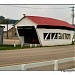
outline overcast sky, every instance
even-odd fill
[[[22,15],[25,14],[28,16],[40,16],[53,18],[66,21],[70,23],[72,23],[72,19],[71,14],[72,16],[72,10],[71,12],[72,9],[68,7],[70,7],[75,6],[75,5],[0,5],[0,15],[1,15],[7,18],[16,19],[20,19],[24,16]]]

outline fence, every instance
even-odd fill
[[[55,60],[48,61],[44,62],[40,62],[27,64],[16,65],[10,66],[0,67],[0,70],[22,70],[22,71],[26,70],[30,68],[40,67],[49,65],[53,65],[54,63],[54,70],[58,70],[58,64],[61,63],[70,62],[71,61],[75,61],[75,57],[70,57],[72,58],[67,58]]]

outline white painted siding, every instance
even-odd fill
[[[67,30],[55,29],[42,29],[38,28],[36,29],[38,37],[39,41],[42,46],[47,46],[58,45],[62,45],[71,44],[72,43],[72,39],[73,37],[74,31]],[[48,40],[44,40],[43,33],[66,33],[71,34],[71,39],[54,39]],[[28,18],[24,18],[14,26],[17,28],[17,26],[35,26],[35,29],[37,25],[37,24],[29,19]],[[18,31],[17,33],[20,40],[22,46],[24,43],[24,37],[19,36]]]
[[[24,43],[24,36],[19,36],[19,34],[17,30],[17,27],[20,26],[34,26],[36,29],[37,24],[32,21],[31,20],[27,18],[24,18],[15,25],[16,31],[18,35],[21,45],[22,47]]]
[[[74,31],[67,30],[55,29],[37,29],[38,36],[42,45],[43,46],[47,46],[58,45],[62,45],[71,44],[72,43],[72,39],[73,37]],[[54,39],[48,40],[44,40],[43,33],[66,33],[71,34],[71,39]]]
[[[27,18],[23,18],[22,20],[18,22],[15,26],[17,29],[17,26],[35,26],[36,28],[37,24],[32,21],[31,20]]]

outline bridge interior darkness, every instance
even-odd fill
[[[20,36],[24,36],[24,43],[35,44],[39,44],[39,42],[37,34],[34,26],[20,26],[16,29],[18,29],[18,32]]]

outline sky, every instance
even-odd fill
[[[16,5],[17,4],[11,5],[1,5],[0,3],[0,17],[1,15],[5,17],[5,18],[14,19],[18,19],[18,20],[22,18],[24,13],[25,14],[27,15],[25,16],[37,16],[48,17],[57,19],[67,21],[65,22],[72,23],[72,8],[69,7],[75,6],[75,5],[71,4],[73,5],[67,5],[69,4],[65,5],[60,4],[58,5],[50,5],[52,4],[46,5],[48,4],[44,5],[45,4],[41,5],[34,5],[30,4],[29,5],[27,4],[26,4],[22,5],[24,4]]]
[[[8,6],[0,5],[0,15],[2,15],[6,17],[7,18],[16,19],[20,19],[24,16],[22,15],[25,14],[29,16],[30,15],[35,15],[39,16],[50,17],[66,21],[70,23],[71,23],[71,12],[72,14],[71,8],[68,7],[72,6],[74,5],[57,5],[59,6],[55,5],[40,5],[42,6],[36,5],[35,6],[29,5],[24,5],[26,6],[22,5],[19,6],[24,6],[22,7],[24,8],[14,7]],[[75,2],[75,0],[0,0],[0,4],[74,4]],[[42,75],[46,75],[50,73],[50,74],[55,75],[56,73],[60,75],[65,75],[62,73],[67,73],[67,75],[74,75],[74,72],[68,73],[70,72],[62,72],[54,71],[56,72],[52,71],[54,72],[48,71],[49,72],[43,71],[41,72],[36,72],[36,75],[39,75],[37,74],[41,75],[44,74]],[[14,71],[13,73],[10,71],[11,72],[7,71],[9,72],[0,72],[0,74],[5,75],[14,75],[12,74],[17,75],[16,74],[16,73],[19,75],[26,75],[24,74],[29,75],[35,75],[34,71],[32,72],[24,72],[26,73],[22,72],[17,72],[15,73]],[[51,9],[35,9],[37,8],[40,8],[38,7],[45,8],[51,8]],[[34,9],[26,8],[23,7],[33,7]],[[57,9],[52,9],[53,8],[59,8]],[[63,8],[65,9],[60,9]]]

